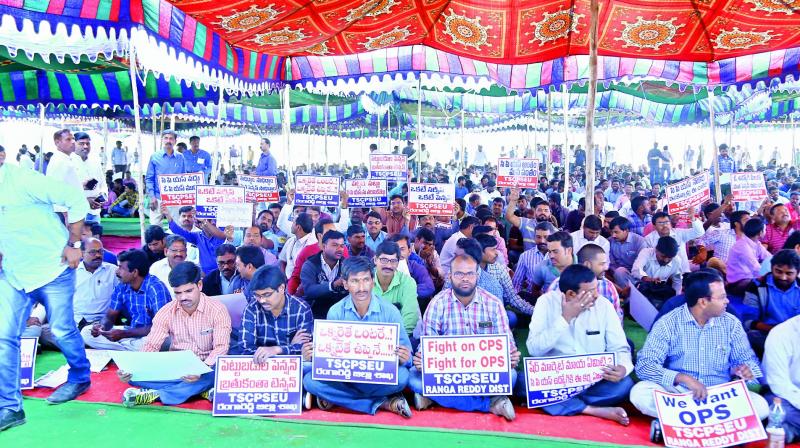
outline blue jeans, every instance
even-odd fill
[[[170,381],[131,381],[129,385],[147,389],[154,389],[158,391],[160,401],[165,405],[177,405],[186,402],[189,398],[202,393],[214,387],[215,372],[213,371],[201,375],[199,380],[194,382],[186,382],[182,380]]]
[[[629,376],[617,383],[602,380],[576,396],[568,400],[542,407],[541,409],[549,415],[560,416],[570,416],[580,414],[588,406],[598,406],[603,407],[610,406],[614,406],[624,401],[628,398],[630,390],[633,386],[633,381]]]
[[[305,390],[313,395],[323,398],[333,404],[358,412],[374,415],[380,406],[386,401],[389,396],[402,392],[408,383],[409,379],[409,370],[401,365],[398,370],[398,385],[367,384],[359,383],[324,381],[313,380],[311,371],[305,374],[303,381]]]
[[[463,411],[473,411],[490,412],[490,406],[491,396],[426,396],[438,404],[443,407],[455,409]],[[423,394],[422,381],[422,373],[413,366],[409,376],[409,388],[416,392],[415,393]],[[517,378],[517,370],[511,370],[512,391]]]
[[[123,217],[129,217],[133,214],[134,210],[133,208],[125,208],[119,205],[115,205],[115,206],[111,208],[110,212],[119,215]]]
[[[75,275],[73,269],[67,268],[56,278],[46,285],[28,292],[17,290],[7,281],[4,274],[0,271],[0,409],[8,409],[15,411],[22,409],[22,397],[19,384],[20,356],[20,338],[26,326],[26,322],[34,302],[41,303],[45,307],[50,328],[59,348],[63,353],[70,367],[68,377],[69,383],[82,383],[90,381],[90,364],[85,354],[84,343],[74,321],[73,309],[74,281]]]

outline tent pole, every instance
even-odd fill
[[[162,133],[165,129],[165,114],[166,104],[162,102],[161,107],[160,126]]]
[[[45,135],[44,137],[45,129],[45,107],[44,103],[39,104],[40,118],[40,153],[36,156],[40,158],[39,163],[39,169],[42,174],[44,174],[44,156],[45,152],[44,145]]]
[[[552,97],[550,93],[546,91],[547,105],[547,124],[546,155],[546,171],[548,179],[552,181],[553,171],[553,166],[551,142],[552,124]]]
[[[564,190],[562,201],[562,206],[567,207],[568,203],[569,183],[569,165],[572,154],[569,148],[569,136],[568,119],[569,95],[566,83],[562,83],[562,90],[563,127],[564,135],[563,160]]]
[[[329,104],[329,94],[326,94],[325,100],[324,123],[324,148],[325,160],[326,166],[329,162],[328,153],[328,130],[329,110],[328,108]]]
[[[532,148],[529,146],[526,150],[526,155],[531,154],[535,158],[538,151],[538,128],[537,124],[538,120],[538,99],[536,109],[534,109],[533,121],[534,125],[534,130],[533,134],[534,140],[534,144]],[[540,163],[544,161],[540,161]]]
[[[791,157],[791,161],[790,165],[794,164],[795,166],[798,162],[797,153],[796,141],[795,122],[794,116],[792,111],[789,115],[791,126],[791,138],[792,144]]]
[[[338,131],[339,139],[339,157],[338,159],[341,163],[342,159],[342,131],[340,127]]]
[[[135,46],[131,44],[129,50],[130,50],[129,59],[129,73],[131,84],[135,130],[136,142],[136,151],[141,155],[138,159],[138,174],[135,176],[139,201],[138,206],[141,244],[145,245],[145,236],[144,189],[142,174],[144,165],[144,156],[142,152],[142,136],[138,85],[136,71],[136,50]]]
[[[589,48],[590,52],[589,59],[589,80],[585,127],[586,131],[586,155],[585,210],[586,216],[594,214],[595,158],[594,143],[594,122],[597,82],[597,47],[599,7],[598,0],[591,0],[590,5],[590,17]]]
[[[103,157],[101,161],[101,166],[105,175],[107,164],[107,159],[106,152],[110,149],[108,148],[109,130],[109,123],[107,118],[104,118],[103,121]]]
[[[715,190],[715,194],[717,203],[721,203],[721,190],[719,166],[719,161],[718,157],[719,153],[719,149],[717,145],[715,130],[715,128],[714,94],[713,89],[707,89],[709,102],[709,114],[713,151],[714,180]]]
[[[224,89],[220,84],[219,89],[219,97],[215,134],[215,155],[212,159],[212,169],[211,180],[206,180],[211,183],[217,173],[218,173],[219,167],[215,166],[217,160],[221,160],[222,150],[220,146],[220,139],[222,119],[223,111],[225,107],[224,100]],[[234,171],[233,162],[231,159],[231,170]]]
[[[463,171],[463,165],[464,157],[463,152],[465,149],[465,112],[463,108],[461,110],[461,128],[460,132],[461,142],[460,140],[461,151],[459,151],[460,156],[458,162],[458,170],[460,175]]]
[[[422,126],[421,120],[422,102],[421,75],[418,79],[418,97],[417,120],[417,151],[416,155],[417,169],[417,181],[420,182],[421,180],[421,148]]]
[[[176,130],[176,119],[174,111],[174,106],[170,105],[170,129],[175,130]]]
[[[387,138],[388,152],[392,152],[391,131],[391,107],[390,105],[387,109],[387,122],[386,126],[387,134]]]
[[[290,86],[286,85],[284,88],[282,97],[283,107],[283,114],[282,125],[286,155],[287,167],[287,181],[290,186],[293,186],[293,175],[290,148],[291,119],[290,112]],[[287,58],[287,66],[289,63],[289,58]]]

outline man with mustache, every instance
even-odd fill
[[[236,247],[230,244],[223,244],[217,248],[216,255],[217,269],[211,272],[204,278],[202,290],[208,296],[224,295],[242,292],[242,280],[236,268]]]
[[[175,131],[169,129],[161,132],[162,142],[162,150],[153,154],[150,159],[145,177],[146,191],[150,198],[150,224],[161,224],[162,215],[159,211],[160,191],[160,187],[158,181],[158,175],[171,174],[179,174],[186,173],[184,156],[175,150],[175,146],[177,138]],[[172,207],[169,209],[170,214],[175,215],[179,207]]]
[[[186,261],[187,253],[187,243],[185,239],[178,235],[169,235],[166,239],[165,258],[152,264],[150,268],[150,273],[158,278],[165,285],[169,284],[168,278],[172,269],[179,264]],[[170,290],[171,297],[174,298],[174,293]]]

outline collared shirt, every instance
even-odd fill
[[[172,155],[167,154],[163,149],[151,156],[148,166],[145,178],[147,193],[150,197],[160,198],[160,190],[157,176],[165,174],[181,174],[186,172],[185,165],[185,161],[183,155],[177,151],[173,151]]]
[[[116,311],[123,311],[130,319],[129,326],[133,328],[145,327],[152,324],[152,320],[156,313],[165,305],[171,301],[171,297],[168,289],[159,279],[152,275],[148,274],[144,279],[138,291],[133,289],[129,284],[121,283],[114,290],[109,308]]]
[[[290,278],[294,270],[297,257],[301,250],[307,246],[319,244],[313,231],[298,240],[295,235],[292,236],[287,240],[285,245],[279,256],[279,260],[286,263],[285,275]]]
[[[254,354],[259,347],[268,347],[277,346],[281,347],[283,355],[294,355],[301,354],[302,344],[292,344],[292,340],[297,332],[302,329],[306,331],[309,336],[313,335],[313,325],[314,321],[310,306],[304,300],[285,293],[285,303],[283,309],[276,318],[271,311],[266,311],[258,301],[250,299],[243,313],[241,335],[242,353],[246,355]]]
[[[452,261],[455,257],[455,252],[457,248],[457,244],[460,239],[467,237],[460,230],[449,237],[443,246],[440,252],[440,262],[445,276],[447,277],[450,271]]]
[[[508,323],[508,316],[501,300],[477,286],[471,301],[465,307],[458,299],[451,288],[444,289],[432,299],[423,318],[422,335],[426,336],[437,335],[460,335],[507,334],[509,338],[510,352],[516,351],[516,345]]]
[[[266,154],[262,152],[259,159],[256,169],[256,176],[275,176],[277,173],[277,163],[274,157],[271,153],[266,153]]]
[[[230,280],[226,279],[224,275],[220,271],[220,279],[221,293],[224,295],[236,293],[242,289],[242,279],[237,271],[234,274]]]
[[[365,238],[366,246],[374,252],[377,250],[377,246],[381,244],[385,240],[387,233],[383,231],[379,231],[381,232],[374,238],[367,232]]]
[[[540,263],[534,271],[531,283],[536,286],[542,289],[546,288],[550,284],[562,274],[552,263],[552,261],[549,257],[542,263]],[[577,263],[577,258],[573,255],[573,263]]]
[[[605,199],[609,202],[613,204],[615,204],[619,198],[625,195],[624,190],[622,189],[618,189],[615,193],[611,187],[609,187],[605,190],[604,195]]]
[[[90,190],[83,190],[84,196],[88,198],[95,198],[108,191],[106,187],[106,178],[99,160],[88,158],[84,160],[77,156],[77,166],[82,190],[83,184],[93,179],[97,180],[95,187]],[[100,219],[100,215],[101,209],[90,209],[88,214],[93,215],[97,221]]]
[[[748,287],[744,297],[744,304],[757,309],[756,315],[755,319],[769,325],[777,325],[794,317],[800,315],[800,287],[795,280],[787,290],[782,290],[775,285],[774,276],[770,273],[762,278],[754,279],[752,284]]]
[[[514,275],[513,280],[514,290],[519,293],[525,288],[526,291],[532,292],[532,281],[535,271],[538,266],[549,258],[547,253],[542,253],[535,245],[533,249],[526,250],[520,255]],[[527,281],[527,288],[525,285]]]
[[[393,305],[384,300],[373,291],[369,306],[364,316],[360,316],[356,309],[351,296],[347,296],[332,306],[329,310],[327,316],[327,320],[335,320],[361,322],[386,323],[395,323],[399,325],[401,329],[405,326],[399,310]],[[399,331],[399,345],[413,349],[407,334],[405,331]],[[406,366],[411,365],[412,360],[410,358]]]
[[[624,319],[624,314],[618,292],[612,282],[605,278],[599,278],[597,281],[597,287],[598,295],[608,300],[612,305],[621,323]],[[547,293],[559,291],[559,285],[560,277],[553,281],[547,289]]]
[[[75,322],[79,322],[82,318],[89,322],[100,321],[105,315],[110,303],[111,297],[119,281],[116,275],[117,267],[110,263],[103,262],[92,274],[86,268],[82,261],[75,271],[75,292],[73,298],[73,310]]]
[[[184,229],[174,221],[169,221],[169,230],[175,234],[183,237],[188,242],[195,245],[199,251],[199,259],[202,270],[206,275],[217,268],[216,261],[216,249],[226,241],[221,238],[213,237],[206,235],[205,232],[189,232]]]
[[[168,278],[172,268],[169,264],[167,258],[164,258],[152,264],[149,271],[150,274],[158,278],[167,288],[172,299],[174,299],[175,295],[173,289],[169,286],[169,282]]]
[[[519,228],[523,238],[523,243],[525,251],[531,250],[536,248],[535,235],[535,227],[539,223],[535,220],[524,217],[520,217],[520,224]]]
[[[508,268],[497,262],[491,264],[487,264],[486,272],[493,278],[497,280],[502,289],[502,296],[498,296],[506,304],[529,316],[533,311],[533,305],[519,297],[515,289],[511,278],[508,272]]]
[[[217,357],[228,353],[230,341],[231,327],[231,321],[229,313],[225,305],[201,294],[197,309],[190,315],[182,308],[179,301],[173,300],[158,311],[153,319],[152,327],[141,350],[147,352],[158,352],[168,336],[170,339],[169,351],[190,350],[208,365],[212,366],[216,363]]]
[[[639,253],[645,246],[644,240],[642,236],[630,231],[625,242],[621,243],[613,237],[610,241],[610,251],[609,256],[611,269],[615,269],[619,267],[624,267],[630,271]]]
[[[112,165],[127,165],[128,161],[127,160],[127,153],[124,148],[114,147],[112,150]]]
[[[74,153],[67,155],[59,150],[55,150],[49,162],[46,176],[59,182],[62,187],[67,186],[76,189],[84,196],[83,184],[83,172],[82,161],[78,155]],[[63,213],[67,209],[57,204],[54,208],[56,212]],[[102,179],[97,180],[102,181]]]
[[[651,215],[647,214],[644,215],[644,218],[640,218],[637,214],[632,212],[628,215],[628,219],[630,222],[630,231],[639,235],[642,236],[644,235],[644,229],[647,225],[651,223]]]
[[[681,373],[688,375],[698,380],[708,388],[732,380],[731,369],[744,364],[750,368],[755,378],[760,378],[762,374],[758,361],[751,347],[740,321],[728,313],[709,319],[704,326],[700,326],[691,313],[687,305],[683,305],[656,321],[637,357],[636,372],[640,380],[655,382],[667,388],[674,387],[676,376]]]
[[[792,233],[800,228],[800,221],[791,221],[787,227],[783,230],[772,224],[766,225],[765,234],[761,241],[767,245],[767,249],[770,253],[774,254],[782,249],[786,241]]]
[[[773,328],[767,337],[765,347],[763,365],[766,381],[773,393],[787,401],[795,408],[800,408],[800,346],[797,342],[800,338],[800,316],[791,319]]]
[[[683,272],[681,266],[677,257],[673,258],[668,264],[662,265],[658,262],[654,248],[644,248],[639,254],[635,262],[631,271],[631,275],[639,281],[644,277],[657,278],[663,281],[671,281],[676,293],[680,292],[681,286],[681,277]]]
[[[697,219],[693,220],[691,229],[671,229],[669,235],[678,242],[678,253],[676,257],[679,261],[683,272],[688,273],[690,269],[688,257],[686,249],[686,243],[692,240],[703,236],[705,232],[702,222]],[[658,233],[654,231],[644,237],[645,247],[655,248],[660,237]]]
[[[412,334],[421,316],[421,312],[417,298],[417,286],[415,280],[409,275],[396,270],[386,292],[381,288],[376,271],[374,278],[374,282],[373,293],[381,297],[386,301],[398,307],[402,317],[405,329],[408,334]]]
[[[610,244],[608,240],[604,237],[600,235],[594,240],[589,240],[585,238],[583,228],[571,233],[573,241],[573,251],[576,255],[580,250],[581,248],[587,244],[594,244],[600,246],[608,255],[610,251]]]
[[[205,176],[204,179],[208,182],[210,178],[212,167],[212,156],[206,151],[202,149],[198,149],[197,153],[193,153],[190,148],[182,153],[184,160],[185,168],[186,172],[203,172]]]
[[[562,356],[609,352],[616,353],[617,364],[625,367],[627,376],[633,371],[632,357],[621,323],[611,303],[600,298],[590,307],[581,312],[577,317],[567,322],[562,315],[562,301],[564,294],[560,291],[551,291],[539,297],[531,318],[529,334],[526,343],[530,355],[535,357],[552,356]]]
[[[714,229],[707,231],[702,240],[706,245],[713,247],[714,253],[714,257],[718,258],[726,263],[728,262],[731,249],[737,241],[736,233],[734,229]]]
[[[729,283],[737,282],[746,279],[752,279],[758,277],[761,264],[766,258],[770,257],[770,253],[758,242],[746,236],[744,236],[735,243],[731,249],[735,256],[728,260],[726,278]]]
[[[80,189],[65,188],[61,182],[44,176],[37,172],[4,162],[0,167],[0,241],[0,251],[3,255],[3,270],[7,279],[15,289],[29,292],[47,284],[59,276],[67,267],[61,260],[63,250],[68,241],[68,231],[54,212],[55,205],[66,208],[69,221],[74,222],[85,219],[89,206]]]

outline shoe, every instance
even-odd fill
[[[334,405],[327,400],[317,396],[316,399],[317,406],[322,410],[324,411],[328,411],[334,407]]]
[[[18,411],[12,411],[9,409],[2,409],[0,412],[0,432],[13,427],[21,425],[26,423],[26,419],[24,411],[21,409]]]
[[[496,415],[504,417],[507,421],[513,421],[515,418],[515,411],[512,404],[510,400],[507,396],[496,396],[491,398],[490,412]]]
[[[419,411],[426,409],[433,405],[433,401],[429,398],[422,395],[423,394],[415,393],[414,396],[414,400],[415,408]]]
[[[309,392],[305,392],[304,396],[303,405],[306,410],[311,410],[313,407],[314,396]]]
[[[408,403],[405,398],[402,394],[397,394],[392,396],[391,396],[385,401],[381,405],[381,409],[384,409],[399,415],[407,419],[413,417],[410,409]]]
[[[654,443],[660,444],[663,440],[663,436],[660,420],[656,419],[651,422],[650,431],[650,440]]]
[[[213,403],[215,392],[215,390],[216,389],[212,388],[200,394],[200,397],[209,401]]]
[[[61,404],[73,400],[88,390],[92,382],[87,381],[82,383],[66,383],[50,395],[46,400],[50,404]]]
[[[148,389],[128,388],[123,392],[122,404],[126,407],[131,408],[137,405],[144,405],[151,404],[159,398],[158,392],[153,389]]]

